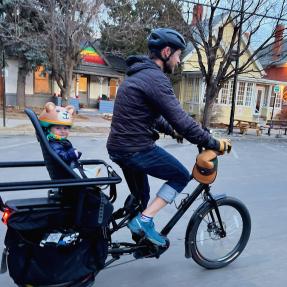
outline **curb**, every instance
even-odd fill
[[[22,136],[35,135],[35,132],[31,130],[23,131],[8,129],[10,130],[4,130],[0,129],[0,136]],[[95,136],[106,137],[108,136],[108,132],[99,132],[95,131],[87,132],[82,132],[78,131],[80,132],[71,132],[70,136],[74,137],[74,136],[78,137],[83,136]]]
[[[214,130],[213,135],[216,138],[229,138],[233,141],[244,141],[267,142],[287,142],[287,136],[281,135],[281,137],[276,137],[276,134],[271,136],[265,135],[258,136],[254,135],[242,135],[238,134],[232,135],[227,135],[226,131],[218,130]],[[89,127],[75,126],[75,130],[71,130],[70,136],[80,137],[83,136],[88,136],[104,138],[108,137],[110,128],[106,127]],[[0,127],[0,136],[21,136],[34,135],[35,133],[34,128],[20,129],[16,127],[14,128],[9,128]],[[165,138],[161,134],[161,138]]]

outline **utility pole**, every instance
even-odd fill
[[[237,84],[238,80],[238,76],[239,58],[241,37],[242,31],[244,7],[244,0],[242,0],[241,3],[240,19],[238,35],[238,40],[236,54],[236,62],[235,66],[233,83],[232,100],[231,110],[230,117],[229,125],[228,129],[228,133],[229,135],[233,133],[234,116],[235,112],[236,96]]]
[[[3,127],[6,127],[6,104],[5,87],[5,53],[4,48],[2,45],[1,57],[1,71],[2,89],[2,97],[3,115]]]

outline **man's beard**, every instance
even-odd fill
[[[175,73],[174,72],[174,68],[172,67],[171,66],[168,62],[164,62],[164,68],[163,66],[164,70],[163,68],[164,73],[171,74]]]

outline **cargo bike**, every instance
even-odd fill
[[[31,109],[25,109],[26,113],[33,125],[43,154],[43,161],[15,162],[0,162],[0,168],[46,167],[51,180],[0,183],[0,192],[10,192],[14,191],[48,189],[47,197],[9,200],[4,203],[0,196],[0,208],[2,212],[2,222],[7,225],[7,229],[2,257],[1,268],[2,273],[7,271],[17,286],[26,287],[85,287],[94,285],[96,275],[105,268],[112,265],[124,255],[131,254],[136,259],[158,257],[169,248],[168,238],[164,247],[160,247],[153,244],[143,236],[133,234],[131,242],[120,242],[114,241],[117,231],[126,227],[129,220],[142,210],[136,186],[130,186],[130,193],[125,201],[124,206],[117,210],[113,210],[113,204],[117,198],[116,185],[121,182],[120,176],[114,171],[112,167],[102,160],[81,160],[83,166],[94,165],[102,165],[106,170],[106,177],[82,178],[77,174],[52,150],[40,125],[36,115]],[[237,199],[224,194],[214,195],[210,192],[210,185],[199,183],[195,190],[188,194],[181,201],[174,216],[170,219],[160,233],[166,237],[172,229],[196,199],[201,199],[202,201],[191,217],[186,230],[185,239],[185,256],[192,259],[204,268],[211,269],[221,268],[229,264],[237,258],[244,249],[249,239],[251,228],[251,220],[248,210],[244,204]]]

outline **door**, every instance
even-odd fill
[[[116,79],[110,79],[109,84],[109,96],[111,100],[114,100],[116,96],[117,88],[118,80]]]
[[[256,115],[260,115],[261,110],[263,101],[264,93],[265,90],[264,87],[257,87],[257,93],[256,97],[255,102],[254,114]]]
[[[50,94],[51,92],[51,83],[49,75],[45,70],[44,67],[40,66],[34,73],[34,93],[45,94]]]
[[[84,107],[88,107],[89,105],[89,77],[84,75],[81,75],[79,79],[79,97],[80,105],[81,103]]]

